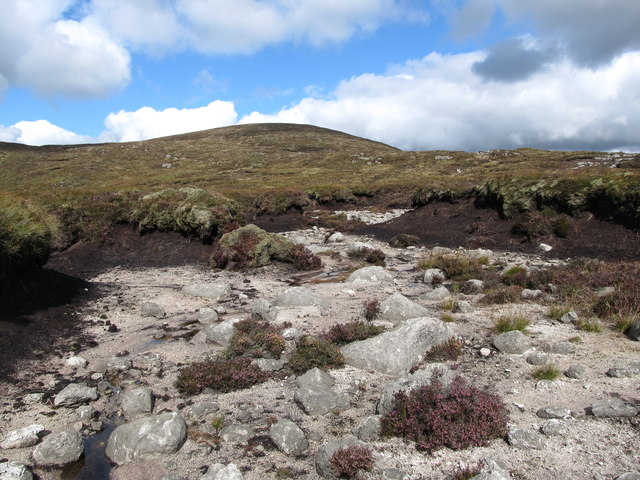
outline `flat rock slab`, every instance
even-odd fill
[[[519,330],[513,330],[497,335],[493,340],[494,345],[501,353],[512,354],[521,354],[527,351],[530,347],[530,339]]]
[[[42,442],[35,449],[33,453],[33,459],[36,464],[43,466],[60,466],[75,462],[81,457],[84,450],[84,445],[81,437],[77,432],[69,431],[58,432],[51,434],[44,438]]]
[[[220,300],[229,296],[231,292],[231,288],[229,284],[215,283],[209,284],[196,284],[184,286],[182,290],[184,294],[197,297],[206,298],[215,301]]]
[[[311,290],[305,287],[291,287],[278,296],[275,301],[275,305],[283,307],[297,307],[316,306],[322,308],[330,308],[330,302],[325,298]]]
[[[378,266],[369,266],[357,270],[350,274],[346,281],[349,283],[357,283],[392,284],[394,280],[392,275],[382,267]]]
[[[119,426],[113,431],[108,441],[106,452],[106,456],[115,463],[120,464],[127,463],[139,459],[151,458],[155,456],[170,454],[178,451],[186,439],[187,426],[184,420],[179,414],[172,412],[149,417],[141,418],[132,422]]]
[[[421,317],[408,320],[395,329],[381,334],[369,339],[351,343],[341,348],[346,364],[365,370],[373,370],[383,373],[396,376],[403,375],[423,360],[425,355],[431,348],[448,340],[454,336],[452,330],[441,320],[431,317]]]
[[[510,445],[517,448],[539,450],[544,448],[545,444],[544,440],[538,433],[524,429],[512,428],[508,430],[507,440]]]
[[[98,398],[97,388],[88,386],[83,384],[71,383],[58,393],[54,399],[54,406],[72,406],[92,401]]]
[[[606,418],[627,417],[633,417],[640,413],[640,406],[620,398],[608,398],[594,402],[591,407],[592,414],[596,417]]]
[[[379,312],[378,319],[396,324],[412,318],[424,317],[429,314],[428,310],[422,306],[412,301],[400,293],[396,292],[385,300],[379,305]]]
[[[10,431],[0,445],[0,447],[4,449],[22,448],[35,445],[40,439],[39,434],[45,430],[45,426],[38,424],[33,424],[18,430]]]
[[[33,476],[27,467],[21,463],[9,461],[10,462],[0,462],[0,479],[5,480],[32,480]]]

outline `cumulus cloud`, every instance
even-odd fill
[[[21,143],[29,145],[70,144],[86,143],[92,140],[91,137],[80,135],[56,126],[45,120],[39,120],[37,121],[24,121],[18,122],[14,125],[9,127],[0,126],[0,141],[8,142]]]

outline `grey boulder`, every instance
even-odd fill
[[[392,284],[394,280],[392,275],[382,267],[378,266],[367,266],[359,269],[350,274],[346,281],[349,283],[357,283],[388,284]]]
[[[494,337],[493,344],[500,352],[508,354],[521,354],[527,351],[531,345],[528,337],[518,330],[513,330],[498,335]]]
[[[631,339],[636,341],[640,341],[640,319],[639,319],[634,322],[631,325],[627,333],[627,336]]]
[[[213,308],[207,307],[203,307],[198,310],[197,317],[198,321],[203,324],[208,325],[217,322],[219,318],[218,314]]]
[[[196,284],[184,286],[182,290],[184,294],[191,296],[204,298],[215,301],[220,300],[229,296],[231,292],[231,288],[228,284],[216,283],[205,284]]]
[[[396,324],[411,318],[424,317],[428,315],[428,310],[420,305],[410,300],[400,293],[396,292],[385,300],[379,305],[379,312],[378,319]]]
[[[265,299],[258,299],[253,306],[251,312],[253,316],[265,321],[272,322],[276,320],[280,310]]]
[[[517,448],[538,450],[543,449],[545,444],[542,438],[535,432],[518,428],[509,428],[507,436],[507,440],[510,445]]]
[[[305,287],[291,287],[278,296],[275,301],[275,305],[285,307],[297,307],[314,306],[322,308],[329,308],[330,305],[329,301],[320,295]]]
[[[304,433],[293,421],[286,419],[281,419],[270,427],[269,434],[271,439],[282,452],[288,455],[300,455],[306,451],[309,447],[309,443]]]
[[[142,302],[140,309],[141,316],[146,317],[164,318],[166,316],[166,312],[164,308],[158,304],[154,302]]]
[[[338,410],[343,410],[349,407],[349,401],[343,396],[338,394],[332,389],[321,384],[314,384],[310,383],[303,386],[295,392],[294,399],[308,415],[313,416],[323,415],[330,412]]]
[[[84,384],[71,383],[58,393],[54,399],[54,406],[72,406],[92,401],[98,398],[97,388],[88,386]]]
[[[241,321],[240,319],[230,319],[220,323],[207,325],[203,330],[207,343],[211,343],[226,347],[230,344],[232,338],[235,332],[235,324]]]
[[[232,463],[230,464],[224,465],[220,463],[216,463],[210,467],[205,475],[201,477],[201,480],[243,480],[244,477],[236,465]]]
[[[152,391],[148,388],[142,387],[124,391],[121,396],[121,405],[125,418],[129,420],[134,418],[139,415],[149,413],[153,411],[154,403],[154,397]]]
[[[77,432],[69,431],[58,432],[51,434],[44,438],[42,442],[35,449],[33,453],[33,459],[36,464],[43,466],[60,466],[75,462],[82,456],[84,449],[84,445],[81,437]]]
[[[613,397],[594,402],[591,406],[591,412],[596,417],[608,418],[625,417],[633,417],[640,413],[640,406],[620,398]]]
[[[360,440],[368,442],[376,441],[380,439],[381,429],[381,415],[372,415],[367,417],[366,417],[357,425],[353,428],[352,433]]]
[[[45,426],[38,424],[33,424],[21,429],[10,431],[0,445],[0,447],[4,449],[22,448],[35,445],[40,439],[39,434],[45,430]]]
[[[11,461],[5,462],[0,462],[0,480],[32,480],[33,478],[32,474],[26,466],[20,463]]]

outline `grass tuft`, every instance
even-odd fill
[[[551,364],[547,364],[536,369],[532,373],[532,377],[537,380],[556,380],[559,376],[561,372],[556,366]]]

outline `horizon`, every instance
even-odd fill
[[[0,30],[0,141],[33,145],[66,145],[138,141],[234,125],[257,123],[297,123],[332,129],[410,151],[441,150],[478,151],[500,149],[536,148],[545,150],[640,151],[640,35],[633,19],[640,17],[640,4],[635,0],[607,2],[583,0],[578,8],[567,2],[538,2],[518,0],[363,0],[347,4],[310,0],[297,2],[250,0],[146,0],[127,5],[111,0],[8,0]]]

